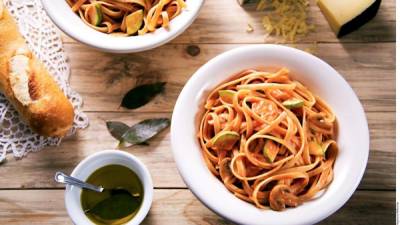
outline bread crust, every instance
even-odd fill
[[[28,49],[25,40],[19,31],[16,23],[8,11],[5,7],[0,17],[0,90],[15,107],[19,113],[21,118],[37,133],[44,136],[59,137],[63,137],[71,129],[74,118],[74,113],[73,106],[61,90],[42,63],[28,50],[30,55],[29,74],[29,91],[32,101],[28,104],[24,105],[17,99],[10,83],[10,61],[19,49]],[[0,0],[0,6],[3,2]]]

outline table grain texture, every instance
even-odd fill
[[[39,225],[58,224],[72,224],[64,207],[64,187],[52,181],[54,173],[59,170],[69,173],[85,157],[100,150],[116,148],[117,142],[108,134],[105,124],[106,120],[120,120],[129,124],[133,124],[143,119],[158,117],[170,117],[179,92],[190,77],[199,67],[218,54],[239,46],[261,43],[273,43],[277,40],[272,37],[265,39],[261,22],[262,12],[256,12],[254,6],[239,7],[235,0],[207,0],[199,16],[190,28],[172,42],[156,49],[140,53],[122,55],[103,53],[85,46],[63,35],[64,45],[71,67],[71,85],[84,99],[84,109],[90,120],[90,125],[87,129],[79,131],[74,137],[64,140],[60,146],[45,149],[36,153],[31,153],[20,161],[10,157],[0,168],[0,224],[35,224]],[[384,0],[378,14],[373,20],[358,30],[340,39],[335,37],[317,6],[313,3],[311,7],[311,20],[316,26],[316,32],[300,40],[295,47],[302,49],[313,48],[317,43],[317,49],[314,54],[326,61],[341,73],[354,89],[361,101],[367,114],[371,139],[369,160],[366,172],[357,190],[348,202],[338,211],[319,224],[361,225],[394,224],[395,220],[395,31],[395,0]],[[150,146],[139,146],[123,149],[139,157],[149,168],[154,182],[155,190],[154,202],[149,214],[142,224],[163,225],[175,224],[204,225],[233,224],[215,214],[200,203],[187,188],[180,177],[174,163],[170,147],[170,132],[165,131],[152,140]],[[124,94],[135,85],[159,80],[167,82],[166,91],[149,104],[137,110],[125,110],[118,107]],[[247,23],[253,24],[254,33],[246,33]],[[188,49],[199,48],[201,53],[195,55]]]

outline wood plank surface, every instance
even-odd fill
[[[157,49],[136,54],[118,55],[99,52],[79,44],[67,44],[65,47],[69,56],[72,71],[71,78],[71,84],[83,97],[85,101],[85,111],[120,111],[125,109],[119,108],[120,101],[125,93],[137,84],[160,80],[168,82],[165,92],[149,104],[135,111],[138,112],[172,112],[176,100],[183,86],[196,70],[210,59],[223,52],[244,45],[228,44],[207,44],[195,45],[201,49],[198,56],[190,56],[187,51],[189,45],[181,44],[168,44]],[[367,111],[395,111],[395,77],[394,73],[395,67],[395,43],[380,43],[350,44],[318,44],[317,55],[335,68],[350,84],[358,95]],[[297,44],[297,48],[304,49],[312,45]],[[371,49],[377,49],[372,57],[370,53]],[[173,58],[173,62],[167,60]]]
[[[41,225],[45,224],[52,225],[66,225],[72,224],[68,216],[64,206],[64,190],[26,190],[22,191],[8,190],[4,190],[0,192],[0,224],[15,225]],[[145,225],[155,224],[160,225],[212,225],[233,224],[216,215],[204,206],[187,190],[158,190],[154,192],[154,198],[152,207],[149,214],[142,224]],[[380,191],[357,191],[343,208],[319,224],[324,225],[361,225],[394,224],[395,218],[395,211],[394,192]]]
[[[62,187],[53,181],[53,175],[58,169],[68,173],[72,172],[73,168],[85,157],[95,152],[105,149],[114,149],[118,143],[108,133],[105,125],[105,121],[112,120],[117,120],[125,122],[128,124],[133,124],[143,119],[161,117],[171,117],[170,113],[129,113],[125,112],[117,113],[94,112],[88,113],[91,125],[85,130],[81,131],[74,137],[64,141],[59,147],[55,147],[43,150],[39,152],[30,154],[21,160],[10,159],[0,167],[0,188],[47,188]],[[362,189],[385,190],[391,190],[395,189],[395,137],[394,130],[395,124],[394,113],[390,112],[370,112],[368,115],[371,139],[371,147],[369,160],[367,169],[360,187]],[[178,173],[173,159],[170,147],[170,136],[168,131],[164,131],[163,133],[155,138],[150,142],[150,146],[136,146],[124,149],[124,150],[137,156],[148,166],[153,178],[155,187],[177,187],[181,188],[185,186]]]
[[[221,43],[225,44],[230,43],[264,43],[266,42],[273,43],[280,40],[273,37],[266,38],[264,30],[261,22],[263,16],[267,13],[256,11],[254,3],[242,9],[236,2],[236,0],[206,0],[198,17],[192,25],[181,35],[171,43]],[[316,29],[306,37],[298,40],[301,42],[307,42],[311,43],[316,41],[321,42],[381,42],[395,41],[395,0],[384,0],[376,17],[358,30],[340,39],[336,38],[317,5],[316,7],[315,1],[311,1],[310,14],[309,22],[315,25]],[[254,28],[254,32],[248,34],[246,30],[249,22]],[[64,35],[63,37],[65,42],[74,42],[72,39]]]
[[[90,125],[87,129],[79,131],[76,136],[64,140],[60,146],[48,148],[36,153],[31,153],[21,160],[16,160],[10,154],[5,162],[0,167],[0,224],[15,225],[25,224],[42,225],[55,225],[72,224],[64,207],[64,192],[61,185],[56,184],[53,180],[54,173],[59,170],[69,173],[84,158],[103,149],[114,149],[118,143],[106,132],[105,121],[117,120],[132,124],[146,118],[163,117],[170,117],[176,100],[185,83],[199,67],[215,56],[225,51],[248,44],[275,43],[278,39],[266,36],[260,21],[265,12],[256,12],[254,4],[242,8],[233,0],[206,0],[198,18],[184,33],[170,43],[156,49],[140,53],[119,55],[100,52],[80,44],[63,34],[64,45],[71,67],[71,85],[84,99],[84,110],[90,118]],[[315,24],[317,30],[304,38],[300,39],[298,44],[286,44],[301,49],[314,49],[314,54],[324,60],[338,70],[353,88],[360,99],[367,114],[370,133],[370,154],[366,171],[358,189],[342,209],[320,223],[328,225],[358,225],[395,224],[395,139],[395,80],[395,39],[395,0],[384,0],[375,18],[360,29],[340,39],[336,38],[313,0],[310,9],[310,23]],[[164,131],[150,142],[150,146],[136,146],[123,149],[141,159],[149,168],[156,188],[154,200],[151,210],[143,224],[210,225],[231,224],[208,209],[198,201],[186,187],[179,175],[175,165],[170,147],[170,131]],[[119,107],[122,96],[135,85],[155,81],[167,81],[166,91],[146,106],[136,110],[126,110]],[[254,32],[246,33],[248,23],[254,27]],[[193,50],[199,50],[199,54],[193,54]]]

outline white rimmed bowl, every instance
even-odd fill
[[[214,58],[200,68],[188,81],[180,94],[175,106],[172,118],[171,133],[171,141],[174,158],[181,176],[189,188],[198,199],[209,208],[221,216],[239,224],[254,225],[306,225],[316,223],[327,217],[343,206],[356,189],[364,173],[368,158],[369,150],[369,134],[367,120],[361,104],[351,87],[336,70],[320,59],[308,53],[292,48],[279,45],[251,45],[230,50]],[[339,153],[334,166],[334,179],[325,192],[319,197],[294,208],[287,209],[281,212],[260,209],[235,197],[225,187],[208,169],[201,154],[201,149],[196,136],[200,117],[205,100],[211,90],[233,75],[245,69],[258,67],[260,66],[288,67],[293,73],[292,77],[306,85],[312,92],[318,95],[332,107],[337,117],[338,123],[338,139]]]
[[[106,150],[93,154],[81,161],[70,175],[84,181],[94,172],[98,169],[107,165],[116,164],[125,166],[133,171],[137,174],[143,185],[144,192],[144,196],[142,204],[138,212],[126,225],[137,225],[141,223],[149,211],[150,209],[153,197],[153,183],[149,172],[145,165],[141,161],[131,154],[117,150]],[[65,205],[68,213],[74,224],[79,225],[95,225],[84,213],[82,208],[80,199],[82,190],[76,186],[67,185],[65,192]]]
[[[80,42],[102,51],[117,53],[124,53],[139,52],[155,48],[170,41],[179,35],[191,25],[197,16],[204,1],[205,0],[186,0],[187,6],[178,17],[171,20],[169,29],[161,28],[152,33],[148,33],[142,36],[118,37],[113,36],[102,33],[95,30],[86,25],[71,9],[65,0],[42,0],[43,6],[48,15],[58,28],[74,39]]]

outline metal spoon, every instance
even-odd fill
[[[92,184],[87,183],[78,179],[67,175],[61,172],[56,172],[55,177],[55,181],[61,183],[77,186],[81,188],[87,189],[98,192],[102,192],[106,190],[110,191],[111,195],[122,194],[128,194],[133,196],[134,197],[138,197],[141,195],[138,193],[132,193],[124,188],[122,187],[118,187],[111,189],[106,189],[101,186],[97,186]]]
[[[64,174],[65,173],[60,172],[56,172],[55,177],[55,181],[61,183],[77,186],[81,188],[87,189],[98,192],[103,192],[104,190],[105,189],[101,186],[96,186],[85,182],[78,179]]]

